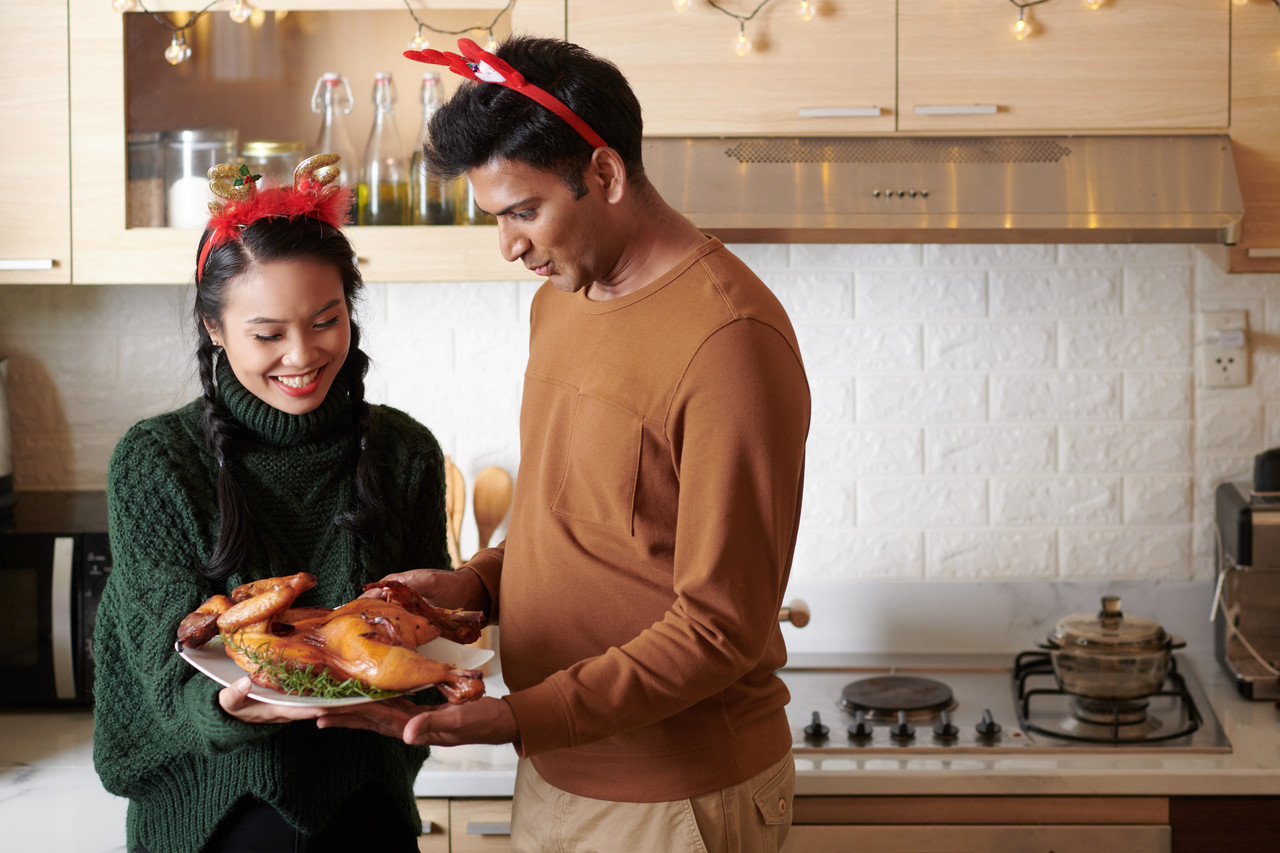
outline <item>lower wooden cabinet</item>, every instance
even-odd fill
[[[420,798],[417,803],[424,830],[418,844],[419,853],[484,853],[488,851],[509,851],[512,801],[506,798],[488,799],[436,799]]]

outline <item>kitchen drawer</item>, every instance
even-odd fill
[[[474,800],[450,800],[451,853],[482,853],[486,851],[510,851],[510,827],[513,802],[509,799],[478,799]]]
[[[1169,826],[1043,826],[1009,825],[974,826],[936,825],[932,826],[793,826],[782,849],[786,853],[901,853],[1044,853],[1168,853],[1171,849],[1171,832]]]

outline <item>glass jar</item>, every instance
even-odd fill
[[[164,134],[156,132],[136,132],[127,134],[127,153],[126,227],[163,227],[165,223],[165,164]]]
[[[168,134],[166,150],[166,223],[169,227],[203,229],[209,218],[208,202],[218,200],[209,188],[208,170],[217,164],[234,162],[237,150],[237,130],[222,128],[174,130]]]
[[[289,186],[293,184],[294,170],[304,157],[305,142],[299,141],[277,141],[255,140],[244,143],[241,153],[241,159],[250,169],[252,173],[261,175],[262,186],[266,186],[268,181],[273,185]]]

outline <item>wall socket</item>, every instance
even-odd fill
[[[1195,365],[1197,384],[1201,387],[1214,388],[1247,386],[1249,381],[1248,315],[1245,310],[1199,312],[1196,317],[1195,354]]]

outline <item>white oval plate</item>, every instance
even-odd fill
[[[248,674],[225,654],[221,637],[216,637],[202,647],[194,649],[177,644],[179,655],[198,670],[225,687]],[[418,653],[431,659],[462,669],[476,669],[493,657],[494,650],[474,648],[439,637],[417,648]],[[253,685],[249,693],[250,697],[269,704],[289,706],[338,707],[368,703],[376,700],[361,696],[342,698],[328,698],[283,694],[276,690]]]

